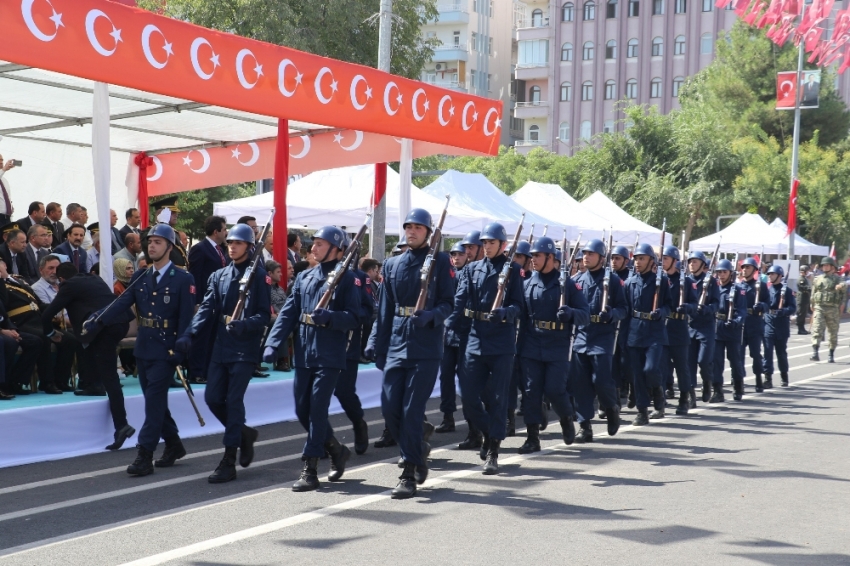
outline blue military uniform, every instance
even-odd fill
[[[716,337],[716,316],[720,303],[720,295],[717,282],[711,273],[705,272],[691,278],[696,286],[697,300],[697,309],[691,313],[689,323],[689,372],[692,382],[692,391],[695,391],[697,384],[697,373],[701,377],[703,388],[702,394],[704,402],[709,401],[714,374],[713,366]],[[691,397],[690,408],[696,407],[696,396],[694,392]]]
[[[720,307],[716,315],[716,335],[713,368],[714,373],[712,382],[713,394],[709,402],[720,402],[724,400],[722,387],[725,361],[728,358],[735,390],[743,392],[743,363],[741,357],[741,347],[742,323],[746,314],[746,290],[731,281],[725,285],[719,285],[719,301]],[[732,315],[729,319],[730,304]]]
[[[746,293],[746,314],[743,325],[743,345],[741,355],[741,363],[744,364],[744,347],[748,348],[752,363],[752,369],[756,377],[756,389],[760,391],[762,384],[762,376],[765,372],[762,353],[762,347],[764,339],[764,314],[768,309],[768,290],[766,284],[756,280],[759,276],[757,271],[753,280],[743,282],[738,284]]]
[[[507,436],[515,436],[515,415],[518,405],[518,395],[523,391],[524,387],[523,383],[524,379],[520,355],[515,355],[513,367],[508,388],[507,403],[508,415]],[[523,283],[529,280],[534,273],[531,267],[529,251],[531,247],[528,242],[519,242],[515,255],[526,255],[529,259],[525,261],[527,268],[523,268],[518,262],[517,264],[520,268],[520,275]],[[522,333],[517,329],[517,353],[521,349]],[[523,408],[525,405],[525,399],[523,396]],[[519,323],[517,319],[517,327]]]
[[[690,317],[697,314],[697,306],[699,298],[697,294],[697,285],[694,279],[682,273],[682,270],[668,275],[669,290],[671,298],[671,311],[667,319],[667,326],[668,344],[665,359],[667,363],[666,374],[667,389],[673,389],[673,372],[675,368],[680,394],[679,408],[676,414],[686,414],[690,404],[690,393],[693,389],[693,379],[690,373],[689,353],[691,341],[689,323]],[[684,303],[680,304],[682,297],[684,289]]]
[[[617,342],[612,360],[612,373],[616,387],[619,393],[619,400],[628,396],[631,388],[631,401],[634,401],[633,383],[633,374],[629,357],[628,348],[628,331],[629,325],[620,320],[616,324],[619,330],[617,333]],[[627,268],[614,272],[623,283],[631,276],[632,270]]]
[[[765,350],[764,359],[765,385],[772,382],[772,375],[774,371],[773,355],[775,350],[783,387],[788,385],[788,368],[787,343],[790,336],[790,316],[796,312],[797,303],[794,291],[782,283],[775,285],[768,283],[769,309],[764,317],[765,326],[764,341]],[[784,299],[781,295],[785,291]]]

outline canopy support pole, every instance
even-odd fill
[[[278,119],[278,132],[275,153],[275,160],[273,189],[274,195],[273,199],[275,211],[273,222],[274,241],[273,254],[274,259],[283,266],[285,274],[287,258],[286,247],[288,230],[287,225],[287,210],[286,206],[289,172],[289,127],[288,120]],[[286,288],[286,278],[282,276],[280,286]]]
[[[101,277],[112,290],[113,283],[112,241],[110,199],[110,164],[110,127],[109,94],[108,83],[96,82],[94,87],[92,125],[92,146],[94,181],[98,220],[100,229],[100,241],[99,272]]]
[[[398,217],[399,224],[398,228],[400,237],[404,232],[403,223],[411,208],[411,196],[413,148],[413,141],[410,139],[403,139],[401,143],[400,166],[399,208]]]

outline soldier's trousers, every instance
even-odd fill
[[[663,358],[665,347],[660,342],[647,347],[629,347],[629,351],[634,375],[636,405],[639,410],[647,409],[652,401],[650,394],[651,390],[662,386],[662,378]]]
[[[715,377],[713,370],[714,353],[716,342],[714,336],[706,338],[691,338],[688,360],[689,364],[689,372],[691,379],[692,388],[696,389],[698,372],[701,379],[704,383],[712,383]]]
[[[359,366],[359,359],[346,359],[346,368],[342,370],[336,384],[334,393],[349,420],[353,423],[357,423],[364,419],[364,413],[360,399],[356,391],[356,384]]]
[[[573,415],[574,411],[567,388],[568,376],[568,371],[570,364],[566,359],[546,362],[526,357],[522,358],[524,407],[523,418],[526,425],[543,423],[542,407],[543,395],[550,402],[557,415],[562,419]]]
[[[223,443],[224,447],[239,447],[241,443],[241,433],[246,420],[245,413],[244,396],[256,366],[256,362],[221,362],[211,361],[207,370],[207,383],[204,394],[205,401],[210,410],[225,428]]]
[[[828,337],[829,349],[833,350],[837,347],[840,315],[838,306],[828,307],[815,306],[811,331],[812,335],[812,345],[818,348],[823,340],[825,331],[828,332]]]
[[[138,435],[138,444],[151,452],[155,451],[160,438],[167,440],[178,438],[178,428],[168,408],[168,394],[175,372],[175,367],[164,359],[142,359],[137,357],[137,367],[139,374],[139,380],[145,400],[145,421]]]
[[[508,386],[507,393],[507,411],[516,411],[518,404],[518,393],[524,390],[523,380],[524,381],[522,365],[520,356],[515,356],[513,363],[511,375]],[[524,401],[522,406],[525,406]]]
[[[330,401],[336,386],[341,370],[336,368],[296,368],[293,386],[296,416],[308,434],[303,450],[303,458],[322,458],[325,452],[324,444],[333,437],[333,430],[328,419],[328,412]]]
[[[673,382],[673,371],[675,370],[680,393],[690,391],[693,387],[693,381],[690,372],[689,362],[690,346],[688,343],[683,345],[673,345],[665,347],[664,361],[666,368],[665,384],[668,388],[672,388]]]
[[[764,339],[763,331],[749,330],[745,327],[743,336],[744,336],[743,342],[744,346],[749,350],[749,354],[752,360],[752,369],[754,374],[759,375],[765,373],[764,368],[762,352],[762,347]],[[741,363],[744,364],[743,352],[742,354]]]
[[[799,332],[805,329],[805,322],[810,310],[810,293],[798,294],[797,299],[797,319],[796,321]]]
[[[733,381],[743,380],[743,361],[741,357],[741,348],[738,341],[733,342],[721,340],[715,341],[714,358],[714,372],[713,385],[721,387],[723,383],[723,376],[725,364],[725,360],[728,359],[730,366]]]
[[[211,349],[215,341],[214,332],[214,328],[218,325],[207,324],[202,326],[199,331],[193,338],[192,345],[189,351],[187,362],[190,375],[186,378],[206,378],[212,353]]]
[[[465,358],[465,369],[461,385],[461,393],[465,411],[476,428],[491,438],[502,440],[506,437],[507,411],[506,393],[513,369],[514,354],[492,355],[475,355],[467,352]]]
[[[765,350],[764,357],[764,365],[765,375],[769,376],[774,373],[774,367],[773,360],[774,350],[776,353],[778,369],[782,373],[787,373],[789,369],[787,351],[788,336],[765,335],[764,340],[764,346]]]
[[[456,377],[462,370],[464,352],[457,346],[445,345],[439,371],[441,401],[440,406],[440,411],[445,414],[450,414],[457,411],[455,375]]]
[[[440,359],[426,360],[411,360],[399,358],[389,358],[385,364],[381,402],[383,415],[392,438],[398,442],[401,454],[405,462],[420,466],[426,464],[423,455],[423,426],[426,404],[432,393],[435,385],[440,363]]]
[[[589,421],[594,417],[594,397],[599,396],[600,407],[605,409],[617,406],[619,401],[611,372],[612,356],[607,354],[591,355],[574,352],[572,362],[570,387],[576,404],[577,418],[578,422]]]
[[[621,396],[628,392],[629,385],[633,384],[633,373],[631,367],[627,345],[620,339],[616,347],[616,350],[612,359],[612,372],[615,385],[621,392]]]

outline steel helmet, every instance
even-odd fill
[[[680,260],[680,256],[679,249],[675,246],[669,245],[664,248],[662,256],[670,257],[676,260]]]
[[[491,223],[486,226],[480,235],[480,240],[492,239],[506,242],[508,238],[507,237],[506,231],[503,225],[498,223]]]
[[[574,256],[573,259],[574,261],[578,261],[583,259],[583,254],[581,250],[577,250],[579,251],[576,251]]]
[[[450,253],[454,253],[458,252],[461,253],[465,253],[465,249],[462,243],[460,242],[456,242],[452,247],[450,251]]]
[[[769,267],[767,271],[767,274],[775,273],[779,275],[780,277],[784,277],[784,271],[782,267],[774,264]]]
[[[560,249],[556,249],[554,253],[555,254],[555,258],[558,263],[562,262],[562,253]]]
[[[583,252],[593,252],[598,254],[603,257],[606,256],[606,249],[605,245],[601,240],[597,239],[590,239],[585,245],[582,249]]]
[[[515,254],[524,255],[530,258],[531,254],[530,250],[532,245],[526,241],[520,241],[517,245],[515,252]]]
[[[827,257],[822,258],[820,264],[821,265],[825,265],[827,264],[833,266],[833,267],[837,267],[835,259],[829,256],[825,256]]]
[[[643,255],[651,256],[654,260],[656,258],[656,254],[653,248],[650,244],[646,243],[641,243],[636,246],[634,252],[634,256]]]
[[[246,224],[235,224],[230,230],[227,235],[226,240],[227,242],[234,241],[239,241],[246,242],[252,246],[255,242],[255,235],[252,227]]]
[[[328,242],[333,246],[339,249],[344,249],[346,237],[342,230],[334,226],[324,226],[314,233],[313,238],[317,238],[322,239]]]
[[[741,267],[746,266],[750,266],[758,270],[759,268],[758,262],[753,258],[749,257],[744,259],[741,263]]]
[[[628,260],[630,257],[630,253],[627,247],[622,245],[618,245],[613,248],[612,252],[612,256],[614,255],[618,255]]]
[[[556,254],[557,250],[554,242],[551,238],[544,236],[537,239],[530,247],[529,253],[537,253]]]
[[[158,223],[152,228],[150,230],[147,235],[148,238],[154,236],[163,238],[173,245],[175,245],[176,237],[174,229],[168,223]]]
[[[482,245],[481,238],[481,232],[476,230],[470,232],[461,240],[460,245],[473,245],[480,246]]]
[[[430,231],[432,228],[432,219],[430,213],[426,210],[419,208],[415,208],[410,210],[405,218],[403,225],[405,228],[407,224],[418,224],[426,227]]]
[[[725,259],[721,259],[716,263],[715,271],[721,271],[723,270],[733,272],[734,268],[730,260]]]
[[[702,261],[704,265],[708,265],[708,261],[705,255],[702,251],[694,251],[689,253],[688,263],[692,260],[698,260]]]

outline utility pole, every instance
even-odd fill
[[[798,172],[799,145],[801,113],[800,102],[800,94],[798,91],[802,85],[802,77],[804,56],[805,38],[802,38],[799,43],[798,60],[798,65],[796,77],[794,126],[792,147],[791,172],[789,195],[793,193],[794,187]],[[788,260],[793,260],[795,253],[794,249],[796,228],[790,232],[788,242]],[[800,21],[803,21],[806,8],[806,1],[804,0],[802,2]]]
[[[385,72],[390,73],[391,59],[392,13],[392,0],[381,0],[379,19],[379,40],[378,69]],[[374,213],[372,217],[372,227],[370,237],[370,256],[378,261],[383,262],[385,255],[386,205],[386,194],[375,206]]]

